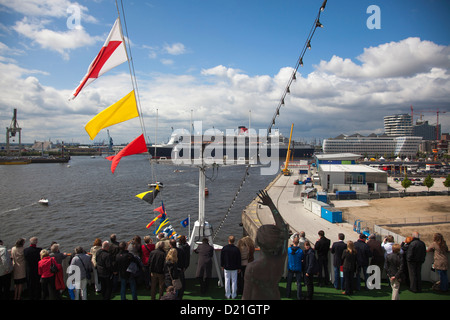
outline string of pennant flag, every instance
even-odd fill
[[[83,89],[107,72],[128,60],[132,82],[133,90],[118,101],[100,112],[85,125],[85,129],[92,141],[101,130],[120,123],[139,117],[141,125],[142,134],[137,137],[119,152],[115,155],[105,158],[111,161],[111,172],[114,173],[122,158],[128,156],[136,154],[145,153],[149,155],[145,138],[145,128],[139,101],[137,85],[125,43],[119,14],[105,42],[97,55],[89,66],[86,74],[82,79],[78,86],[73,92],[69,100],[75,99]],[[270,123],[267,133],[269,135],[280,113],[280,109],[285,103],[285,98],[290,92],[290,87],[293,81],[295,81],[299,67],[303,65],[303,60],[306,50],[311,48],[311,41],[317,28],[323,27],[319,20],[321,13],[325,8],[327,0],[324,0],[316,18],[291,76],[286,86],[283,94]],[[153,224],[158,223],[154,233],[163,232],[171,239],[178,236],[167,217],[163,201],[161,206],[153,211],[159,211],[159,215],[148,224],[146,228],[150,228]],[[154,189],[135,196],[151,204],[160,191],[159,186]],[[232,207],[242,185],[245,181],[245,176],[237,193],[229,209],[222,222],[223,223],[227,217]],[[189,225],[189,217],[181,222],[181,226],[185,227]],[[248,166],[245,174],[248,175]]]
[[[124,40],[120,18],[118,16],[105,42],[97,55],[89,66],[86,74],[82,79],[79,85],[73,92],[69,100],[74,100],[80,93],[85,88],[105,73],[127,61],[129,62],[127,50]],[[92,141],[101,130],[109,127],[141,116],[140,108],[137,102],[140,98],[136,96],[137,89],[135,83],[132,79],[133,90],[127,94],[117,102],[106,108],[95,116],[85,125],[85,129]],[[131,155],[144,153],[148,153],[147,145],[145,139],[145,129],[141,118],[141,125],[142,133],[119,152],[115,155],[106,157],[111,163],[111,171],[113,174],[122,158]],[[146,226],[147,229],[156,223],[154,234],[162,232],[169,238],[176,238],[178,235],[175,231],[168,218],[166,212],[163,202],[162,205],[154,210],[160,213]],[[160,191],[158,184],[153,190],[147,191],[135,196],[151,204]],[[185,227],[189,225],[189,217],[181,222],[181,226]]]

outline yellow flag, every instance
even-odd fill
[[[120,100],[114,104],[110,106],[98,114],[93,118],[86,124],[85,128],[90,137],[91,140],[93,140],[100,130],[107,127],[126,121],[139,116],[139,112],[138,112],[134,90],[133,90]]]

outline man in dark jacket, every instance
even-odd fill
[[[342,254],[347,247],[347,243],[344,243],[345,236],[343,233],[339,233],[338,236],[339,241],[333,243],[333,244],[331,248],[331,252],[334,256],[333,258],[334,276],[334,287],[337,289],[344,289],[343,282],[343,277],[341,277],[340,272],[340,268],[342,265]]]
[[[117,292],[117,290],[119,287],[119,276],[117,272],[116,259],[116,257],[119,252],[119,241],[118,243],[116,234],[111,234],[110,237],[110,242],[109,251],[111,255],[112,266],[113,270],[113,292]]]
[[[392,300],[399,300],[399,294],[400,284],[403,280],[404,276],[404,260],[400,252],[401,248],[399,244],[394,244],[392,247],[392,253],[388,254],[386,258],[385,269],[392,288]]]
[[[225,295],[228,299],[232,298],[232,299],[236,298],[237,294],[237,276],[240,271],[241,267],[241,256],[240,251],[234,244],[235,240],[235,236],[228,236],[228,244],[222,248],[221,255],[221,266],[224,273],[225,283]]]
[[[179,237],[179,247],[183,253],[184,257],[184,261],[182,265],[180,265],[181,271],[180,276],[182,283],[183,287],[180,291],[179,289],[178,295],[179,299],[182,299],[184,293],[184,289],[186,286],[185,276],[185,272],[188,268],[190,264],[190,245],[187,243],[186,236],[183,235]]]
[[[181,300],[183,296],[184,292],[185,284],[185,270],[186,260],[187,258],[185,252],[182,248],[177,247],[177,243],[175,239],[170,239],[169,244],[170,242],[170,247],[175,249],[177,252],[177,258],[178,260],[176,265],[179,277],[181,281],[183,286],[182,288],[178,290],[177,295],[177,300]]]
[[[356,289],[359,291],[361,288],[360,278],[361,270],[363,273],[365,286],[367,290],[367,280],[368,278],[367,269],[369,265],[369,258],[373,256],[369,246],[367,245],[366,240],[367,236],[365,234],[361,233],[358,240],[354,244],[357,256],[356,283]]]
[[[40,251],[43,249],[37,246],[38,239],[35,237],[30,238],[30,239],[30,246],[24,249],[24,256],[26,263],[26,267],[27,283],[28,289],[30,296],[30,300],[39,300],[41,297],[41,292],[40,277],[38,273],[38,264],[40,260]]]
[[[377,240],[375,235],[373,234],[369,236],[369,239],[367,243],[372,253],[372,258],[370,262],[371,265],[377,265],[380,269],[381,271],[384,267],[384,249],[382,245],[381,241]]]
[[[194,252],[199,255],[198,258],[198,262],[196,272],[196,276],[200,283],[200,292],[202,295],[206,293],[209,285],[209,280],[212,274],[212,261],[214,254],[214,248],[209,244],[209,240],[205,237],[202,241],[202,243],[198,245]]]
[[[305,279],[304,279],[307,290],[306,300],[312,300],[314,290],[313,279],[314,275],[318,273],[318,266],[315,255],[315,251],[311,248],[311,245],[309,241],[305,241],[304,246],[305,246],[305,250],[304,265]]]
[[[101,284],[101,292],[104,300],[110,300],[112,292],[112,278],[113,274],[111,253],[109,251],[110,244],[107,240],[102,243],[102,248],[96,252],[96,263],[97,273],[99,280]]]
[[[129,268],[131,263],[134,262],[137,266],[138,262],[134,258],[133,254],[126,250],[127,246],[127,242],[121,242],[119,245],[119,252],[116,257],[117,269],[120,278],[121,284],[121,300],[126,300],[126,286],[127,282],[129,282],[133,300],[137,300],[136,281],[135,277],[131,272]]]
[[[166,254],[164,250],[164,242],[157,242],[155,249],[150,253],[149,260],[149,270],[151,274],[151,299],[156,301],[156,290],[159,286],[159,300],[164,294],[164,263]]]
[[[406,256],[410,282],[410,290],[415,293],[422,291],[421,278],[421,267],[425,260],[426,254],[426,247],[423,241],[419,240],[419,233],[414,231],[412,235],[413,239],[409,245]]]
[[[329,239],[325,237],[323,229],[318,232],[319,240],[315,244],[314,248],[317,253],[318,266],[319,270],[318,278],[319,286],[325,285],[329,285],[329,280],[328,259],[328,255],[330,248],[330,243],[331,243]],[[322,269],[323,271],[323,278],[322,275]]]

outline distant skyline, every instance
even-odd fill
[[[218,1],[196,0],[159,0],[123,1],[123,6],[125,14],[124,33],[128,33],[148,142],[167,142],[172,129],[189,128],[190,121],[202,121],[204,130],[213,127],[223,131],[251,123],[252,128],[267,129],[323,0],[238,0]],[[436,125],[436,110],[440,109],[439,120],[443,132],[450,132],[450,2],[446,0],[353,0],[343,1],[329,0],[320,18],[324,28],[318,28],[298,74],[274,127],[287,136],[294,122],[294,139],[310,141],[335,137],[341,134],[380,134],[384,132],[383,116],[412,112],[409,107],[414,107],[414,122],[421,113],[424,120]],[[10,124],[14,108],[18,108],[18,118],[24,144],[45,140],[90,143],[107,140],[106,130],[102,130],[92,142],[84,129],[85,124],[100,111],[119,100],[131,90],[129,66],[125,63],[107,73],[83,90],[74,101],[67,100],[85,74],[89,65],[102,46],[118,14],[115,0],[70,1],[66,0],[0,0],[0,126],[5,130]],[[115,144],[128,143],[142,133],[138,118],[108,128]],[[373,4],[380,12],[368,10]],[[4,130],[0,142],[5,142]]]

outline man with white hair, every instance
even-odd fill
[[[426,254],[426,246],[424,242],[419,239],[419,232],[413,232],[412,235],[413,239],[410,243],[408,247],[406,257],[409,275],[410,281],[410,290],[415,293],[421,292],[422,287],[421,282],[421,267],[425,260]]]
[[[32,300],[39,300],[41,297],[41,292],[40,277],[38,271],[38,264],[40,260],[40,252],[43,248],[37,247],[38,239],[37,237],[33,237],[29,239],[30,243],[30,247],[24,249],[24,255],[26,263],[27,281],[27,286],[31,301]]]

